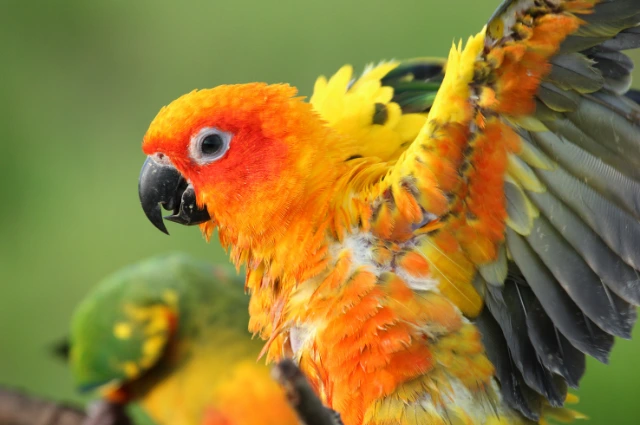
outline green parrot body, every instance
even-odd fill
[[[238,425],[295,423],[295,416],[288,406],[282,391],[272,380],[266,367],[256,363],[262,343],[252,340],[247,331],[248,318],[248,300],[242,292],[242,282],[232,270],[203,263],[181,254],[171,254],[150,259],[124,269],[106,278],[77,308],[72,323],[70,360],[73,374],[78,388],[85,391],[96,389],[109,401],[123,403],[138,400],[147,414],[160,424],[181,425],[205,424],[210,425]]]

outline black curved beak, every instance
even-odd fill
[[[148,157],[144,163],[141,170],[138,187],[139,197],[143,211],[154,226],[166,234],[169,234],[162,217],[161,204],[164,209],[172,211],[173,214],[163,217],[170,221],[185,225],[194,225],[209,221],[210,217],[206,208],[200,210],[196,203],[196,196],[193,188],[173,166],[156,162],[152,157]]]

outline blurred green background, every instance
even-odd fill
[[[385,0],[352,1],[251,0],[184,2],[147,0],[90,2],[81,0],[50,2],[1,0],[0,5],[0,200],[0,384],[22,387],[36,394],[65,400],[76,399],[68,373],[48,352],[50,344],[66,334],[71,310],[95,282],[115,269],[150,255],[171,250],[182,250],[207,259],[227,261],[217,243],[206,244],[196,229],[170,225],[171,238],[160,233],[148,223],[138,205],[136,180],[143,158],[139,145],[147,126],[161,106],[190,89],[247,81],[290,82],[307,96],[317,75],[331,73],[346,62],[360,69],[368,62],[383,59],[446,55],[452,41],[478,31],[499,2],[495,0]],[[619,340],[607,367],[592,360],[582,384],[580,410],[590,415],[592,425],[638,425],[640,414],[640,338],[632,342]]]

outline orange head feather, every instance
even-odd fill
[[[213,229],[213,223],[218,226],[223,244],[233,244],[242,251],[265,250],[283,237],[291,224],[297,220],[310,221],[311,227],[321,227],[314,218],[326,217],[332,187],[339,174],[339,164],[345,160],[336,153],[335,145],[340,142],[340,136],[328,127],[313,110],[311,105],[296,96],[296,89],[287,85],[269,85],[261,83],[226,85],[210,89],[191,92],[177,99],[160,111],[151,124],[144,138],[143,151],[162,161],[168,158],[182,176],[192,184],[199,205],[205,205],[212,219],[201,227],[208,237]],[[199,150],[203,132],[210,131],[222,135],[228,148],[222,155],[210,161]]]

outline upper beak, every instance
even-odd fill
[[[194,189],[172,165],[159,163],[149,156],[143,164],[140,175],[138,188],[141,205],[144,212],[153,225],[164,233],[169,234],[164,224],[160,205],[167,210],[171,210],[173,214],[163,217],[168,220],[185,225],[194,225],[209,221],[210,217],[206,208],[200,210],[197,205]]]

